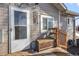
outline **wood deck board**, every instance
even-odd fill
[[[52,56],[58,56],[52,52],[60,52],[60,53],[65,53],[68,54],[68,52],[65,50],[59,47],[56,47],[56,48],[50,48],[46,50],[44,50],[39,52],[31,53],[27,51],[20,51],[20,52],[16,52],[16,53],[9,54],[5,56],[33,56],[33,55],[40,55],[43,56],[42,54],[47,54],[50,55],[51,52],[52,54],[51,54]],[[45,55],[44,56],[45,56]]]

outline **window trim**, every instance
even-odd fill
[[[48,19],[47,22],[47,30],[44,30],[43,27],[43,17],[48,18],[52,18],[53,21],[51,22],[54,22],[54,17],[46,15],[41,15],[41,32],[46,32],[48,29],[49,24],[48,26]]]

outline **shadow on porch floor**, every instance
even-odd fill
[[[5,55],[8,56],[70,56],[70,54],[65,50],[61,48],[57,47],[56,48],[52,48],[38,52],[33,53],[30,51],[24,51],[16,52],[11,54]]]
[[[69,48],[68,47],[68,52],[74,55],[75,56],[79,56],[79,46],[74,46]]]

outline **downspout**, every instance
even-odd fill
[[[73,20],[73,36],[74,46],[77,46],[75,36],[75,17]]]
[[[60,30],[60,10],[59,12],[59,16],[58,27]]]
[[[11,53],[11,45],[10,34],[10,4],[9,2],[8,9],[8,54]]]

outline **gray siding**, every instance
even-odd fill
[[[71,17],[69,17],[69,24],[67,24],[67,34],[68,38],[67,36],[68,39],[73,39],[73,18]]]
[[[8,5],[6,4],[0,4],[0,30],[4,31],[3,32],[3,33],[2,37],[3,35],[2,44],[0,44],[0,55],[2,55],[7,54],[8,50]]]
[[[64,32],[68,31],[67,30],[67,17],[63,16],[60,16],[60,29]]]
[[[41,15],[45,14],[46,15],[54,17],[54,21],[56,21],[56,23],[52,26],[55,27],[53,26],[58,27],[59,14],[59,10],[52,4],[40,4],[39,7],[40,7]],[[40,21],[40,23],[41,23],[41,22]]]
[[[31,29],[32,27],[31,32],[32,37],[31,35],[32,40],[33,39],[36,39],[36,36],[37,38],[39,34],[40,36],[41,30],[41,15],[46,15],[54,17],[54,20],[58,23],[56,23],[52,26],[57,27],[58,27],[59,14],[59,10],[54,7],[54,5],[50,4],[45,3],[47,4],[44,3],[40,3],[42,4],[38,4],[40,5],[36,7],[38,8],[34,9],[38,12],[38,17],[37,21],[38,19],[38,24],[34,24],[33,21],[33,19],[31,25],[32,25]]]

